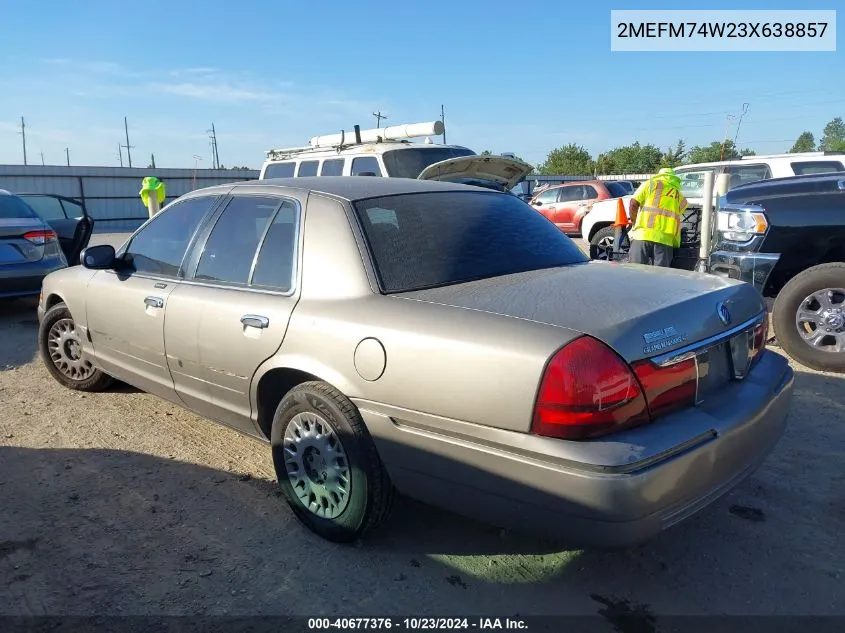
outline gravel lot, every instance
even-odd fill
[[[0,303],[0,587],[0,613],[21,615],[150,614],[516,614],[608,614],[608,608],[653,613],[658,617],[675,614],[845,614],[845,551],[840,540],[845,524],[845,475],[842,465],[845,431],[844,377],[817,373],[799,367],[790,427],[784,440],[759,472],[726,498],[650,543],[624,552],[560,551],[554,545],[480,524],[406,500],[387,525],[364,542],[345,547],[325,543],[298,526],[275,487],[268,447],[127,386],[100,394],[79,394],[63,389],[49,377],[37,356],[35,303],[29,300]]]

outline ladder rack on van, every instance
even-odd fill
[[[361,130],[359,125],[354,125],[354,136],[349,140],[344,130],[337,134],[311,137],[309,145],[300,147],[273,149],[266,151],[267,158],[273,160],[289,158],[295,155],[322,149],[334,149],[339,151],[347,147],[366,143],[395,142],[408,142],[406,139],[432,136],[443,134],[445,129],[442,121],[397,125],[384,128]]]

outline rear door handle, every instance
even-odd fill
[[[248,314],[241,317],[240,321],[244,326],[257,328],[262,329],[269,327],[269,320],[266,316]]]
[[[164,300],[158,297],[149,296],[145,298],[144,302],[147,306],[155,308],[162,308],[164,304]]]

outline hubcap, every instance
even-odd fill
[[[835,353],[845,352],[845,289],[837,288],[827,288],[818,291],[806,297],[801,303],[796,314],[796,326],[799,334],[806,343],[815,349]]]
[[[335,432],[323,418],[314,413],[304,412],[293,417],[287,426],[284,437],[284,450],[286,471],[290,483],[298,498],[310,512],[323,518],[332,519],[340,515],[348,505],[350,489],[350,471],[345,451]]]
[[[72,319],[66,318],[59,320],[53,324],[48,333],[48,349],[50,357],[55,367],[66,377],[76,381],[86,380],[94,373],[94,367],[83,357],[81,341]]]

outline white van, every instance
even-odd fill
[[[467,147],[432,143],[429,137],[443,134],[444,129],[442,121],[437,121],[363,130],[355,125],[354,131],[313,137],[307,146],[282,149],[273,149],[266,152],[267,157],[261,169],[260,179],[324,176],[355,176],[388,177],[440,180],[481,186],[501,191],[510,191],[532,171],[532,166],[512,157],[477,154]],[[426,138],[425,142],[411,142],[410,138]]]

